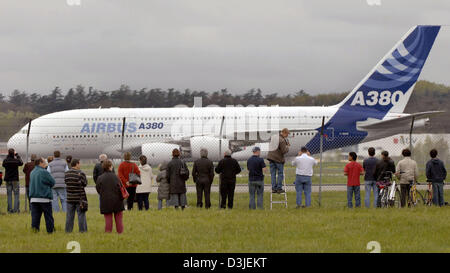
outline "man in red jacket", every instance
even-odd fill
[[[353,192],[355,196],[355,207],[361,207],[360,190],[360,176],[364,174],[364,169],[360,163],[356,162],[357,156],[355,152],[350,152],[348,157],[349,163],[345,167],[344,172],[347,177],[347,191],[348,207],[351,208],[353,207],[352,201],[353,197]]]
[[[129,196],[127,200],[127,209],[130,210],[133,208],[134,201],[136,194],[136,190],[137,184],[133,184],[129,183],[129,175],[130,173],[134,173],[140,176],[140,171],[138,166],[134,163],[130,161],[131,159],[131,153],[127,151],[124,155],[124,161],[119,166],[118,171],[118,175],[121,181],[126,188],[129,194]]]

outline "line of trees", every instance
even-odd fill
[[[183,91],[172,89],[163,90],[158,88],[133,90],[127,85],[122,85],[117,90],[109,91],[98,90],[92,87],[86,88],[79,85],[64,92],[58,87],[43,95],[39,93],[29,93],[25,91],[15,90],[6,98],[0,91],[0,141],[5,141],[15,132],[19,130],[29,119],[52,112],[73,109],[119,107],[141,107],[145,108],[160,107],[172,107],[179,104],[192,106],[194,102],[193,97],[198,96],[202,97],[204,106],[213,104],[221,106],[232,105],[269,105],[292,106],[310,106],[333,105],[344,99],[348,92],[311,95],[303,90],[298,91],[292,94],[282,95],[275,93],[264,95],[261,89],[252,89],[243,94],[232,94],[226,89],[211,92],[199,91],[187,89]],[[447,110],[450,103],[450,87],[426,81],[419,81],[405,110],[407,112],[416,112],[432,110]],[[431,130],[438,132],[450,132],[450,124],[448,123],[449,113],[433,118]]]

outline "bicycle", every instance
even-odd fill
[[[382,208],[389,207],[400,207],[400,192],[398,188],[397,184],[395,180],[392,180],[393,174],[393,173],[389,171],[385,171],[383,178],[383,181],[381,181],[377,182],[377,186],[379,190],[377,206]]]
[[[421,205],[425,205],[426,203],[426,201],[421,192],[417,190],[417,185],[421,185],[420,184],[419,182],[410,181],[410,184],[411,186],[408,201],[408,207]]]
[[[434,205],[433,204],[433,198],[432,183],[430,182],[428,182],[428,188],[425,192],[425,205],[430,206]]]

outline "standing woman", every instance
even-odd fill
[[[189,171],[186,165],[180,158],[180,152],[178,149],[174,149],[172,152],[173,159],[168,163],[167,170],[167,178],[169,185],[169,190],[170,198],[169,203],[177,209],[181,206],[183,210],[187,204],[186,191],[186,187],[185,182],[189,177]]]
[[[100,197],[100,213],[104,215],[105,221],[105,232],[112,232],[113,226],[113,215],[116,225],[116,230],[119,234],[123,232],[123,213],[124,207],[122,195],[121,191],[122,183],[118,176],[113,172],[112,162],[109,160],[103,161],[103,174],[99,176],[97,180],[96,189]]]
[[[141,179],[141,183],[143,184],[138,185],[136,191],[136,197],[138,205],[138,210],[142,210],[145,205],[145,210],[149,210],[149,195],[151,191],[153,177],[151,165],[147,164],[147,157],[143,155],[142,154],[139,158],[140,162],[139,171],[140,169]]]
[[[125,187],[129,194],[129,196],[127,200],[127,209],[130,210],[133,208],[134,201],[136,196],[136,190],[137,184],[130,183],[129,178],[130,173],[134,173],[140,176],[140,171],[138,166],[134,163],[130,161],[131,159],[131,153],[127,151],[124,155],[124,161],[119,166],[118,171],[118,175],[122,183]]]
[[[163,200],[166,200],[166,207],[170,206],[169,205],[169,186],[167,176],[168,178],[167,171],[167,167],[168,163],[167,162],[163,162],[159,167],[160,171],[158,175],[157,176],[156,180],[158,184],[158,210],[162,209]]]

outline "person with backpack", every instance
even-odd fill
[[[220,160],[218,164],[215,169],[216,173],[220,174],[220,184],[219,188],[221,199],[220,204],[220,208],[225,209],[227,204],[228,209],[233,209],[234,194],[236,183],[236,175],[241,172],[241,168],[237,160],[231,157],[231,150],[226,150],[224,154],[224,158]],[[228,204],[226,203],[228,198]]]
[[[16,153],[14,149],[9,148],[7,157],[3,161],[2,166],[5,170],[4,180],[6,184],[7,192],[7,209],[8,213],[20,213],[20,194],[19,175],[18,168],[24,164],[20,156]],[[14,207],[13,204],[13,193],[14,195]]]
[[[158,184],[158,210],[162,210],[163,200],[166,200],[166,207],[170,206],[169,205],[169,186],[167,178],[167,162],[162,162],[159,168],[160,172],[157,176],[156,181]]]
[[[443,162],[443,161],[437,158],[438,153],[436,149],[432,149],[430,152],[431,159],[426,163],[426,173],[427,181],[431,183],[432,185],[433,200],[433,204],[437,206],[444,206],[445,202],[444,201],[444,182],[447,175],[447,171]]]
[[[140,172],[139,168],[136,163],[131,162],[131,153],[127,151],[124,155],[124,161],[119,165],[118,170],[118,176],[129,194],[127,201],[127,210],[132,210],[136,195],[136,189],[138,184],[137,181],[130,181],[130,176],[133,177],[132,173],[140,177]]]
[[[65,179],[67,195],[67,208],[66,219],[65,232],[70,233],[73,231],[75,212],[78,214],[79,233],[87,232],[86,212],[88,203],[87,202],[87,197],[84,189],[87,185],[87,179],[85,174],[81,171],[80,166],[80,160],[76,159],[71,159],[70,163],[71,167],[65,174]]]
[[[173,149],[172,153],[173,159],[168,163],[167,170],[167,179],[169,186],[169,193],[170,197],[169,201],[170,205],[176,208],[181,207],[183,211],[187,204],[186,189],[186,181],[189,177],[189,171],[185,162],[180,159],[180,153],[179,149]]]

